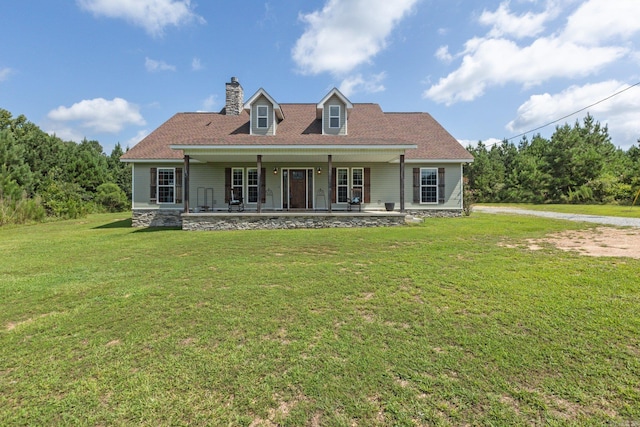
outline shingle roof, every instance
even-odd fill
[[[406,159],[440,159],[468,161],[474,158],[437,122],[428,113],[384,113],[378,104],[353,104],[354,108],[348,112],[348,135],[322,135],[321,121],[316,118],[316,104],[279,104],[286,118],[278,124],[275,136],[249,135],[249,116],[247,111],[235,116],[218,113],[178,113],[164,123],[123,155],[122,160],[183,159],[182,151],[169,148],[178,145],[265,146],[272,145],[313,146],[350,145],[417,145],[417,149],[406,150]]]

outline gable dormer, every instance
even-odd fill
[[[322,133],[330,135],[347,135],[348,113],[353,107],[352,103],[335,87],[317,104],[317,118],[322,120]]]
[[[264,89],[260,88],[244,105],[244,109],[250,113],[250,134],[255,135],[276,135],[277,123],[285,118],[279,105]]]

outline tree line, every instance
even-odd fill
[[[477,202],[569,203],[632,204],[640,188],[640,147],[633,145],[625,151],[615,146],[611,141],[607,126],[602,126],[589,113],[581,122],[577,119],[573,126],[566,124],[557,127],[549,140],[537,134],[529,141],[525,136],[517,145],[506,140],[489,148],[481,142],[466,149],[474,155],[474,161],[465,168],[468,189],[467,196]]]
[[[84,139],[81,143],[65,141],[54,135],[47,134],[23,115],[14,118],[10,112],[0,108],[0,224],[42,221],[50,217],[63,218],[77,218],[93,212],[122,211],[129,208],[131,196],[131,165],[120,162],[119,158],[124,152],[118,142],[110,155],[106,155],[98,141]]]

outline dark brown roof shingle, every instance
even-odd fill
[[[419,159],[432,160],[441,159],[467,161],[473,158],[448,132],[427,113],[384,113],[378,104],[353,104],[354,108],[349,111],[347,135],[322,135],[320,120],[316,119],[316,104],[280,104],[285,118],[277,125],[276,136],[249,135],[249,114],[244,112],[237,116],[226,115],[218,113],[178,113],[164,123],[123,155],[121,159],[125,160],[182,159],[182,151],[169,148],[173,145],[220,145],[224,146],[247,145],[265,146],[272,145],[328,145],[417,145],[417,149],[406,150],[406,159]]]

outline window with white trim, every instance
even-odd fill
[[[248,168],[247,171],[247,203],[257,203],[258,197],[258,172],[257,168]]]
[[[438,169],[434,168],[420,168],[420,203],[438,203]]]
[[[352,168],[351,173],[351,198],[358,196],[362,199],[364,195],[364,168]]]
[[[175,199],[174,197],[175,193],[175,168],[158,168],[158,175],[157,184],[158,198],[157,196],[158,203],[164,203],[173,204]]]
[[[233,168],[232,171],[231,188],[236,199],[243,197],[244,179],[244,169],[240,168]]]
[[[268,126],[268,106],[263,105],[259,105],[258,107],[257,105],[257,128],[267,128]]]
[[[336,168],[336,191],[337,199],[336,199],[338,203],[344,203],[348,202],[349,194],[349,187],[348,189],[349,181],[349,168]]]
[[[332,128],[339,128],[340,126],[340,106],[338,105],[333,105],[329,106],[329,127]]]

